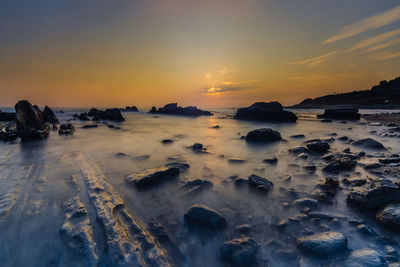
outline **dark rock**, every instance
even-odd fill
[[[138,110],[136,106],[126,106],[124,110],[123,108],[122,111],[129,112],[138,112]]]
[[[111,129],[115,129],[118,130],[122,128],[120,127],[118,127],[112,124],[107,124],[107,127]]]
[[[15,121],[16,119],[16,113],[6,112],[4,112],[0,111],[0,121]]]
[[[326,123],[332,123],[333,121],[329,119],[322,119],[321,122]]]
[[[210,128],[214,129],[219,129],[221,127],[219,125],[215,125]]]
[[[330,145],[326,142],[316,141],[318,142],[309,143],[307,144],[307,148],[312,151],[315,151],[321,153],[328,151],[330,149]]]
[[[89,121],[90,119],[87,115],[86,113],[82,113],[80,114],[77,116],[76,116],[79,120],[84,121]]]
[[[166,167],[163,167],[155,169],[150,169],[142,173],[135,176],[128,177],[127,181],[130,182],[134,183],[137,188],[146,188],[154,186],[161,183],[175,178],[179,175],[180,171],[180,169],[175,167],[170,168]]]
[[[157,110],[155,106],[153,106],[148,113],[156,113]]]
[[[273,164],[277,164],[278,160],[277,158],[268,158],[263,160],[264,163]]]
[[[203,145],[199,143],[195,143],[192,147],[193,150],[198,150],[196,151],[200,150],[203,150],[204,149]]]
[[[290,147],[289,152],[294,154],[309,153],[310,151],[305,147],[298,146],[298,147],[291,148]]]
[[[44,122],[43,115],[39,109],[34,107],[28,101],[24,100],[19,102],[15,105],[16,115],[17,134],[21,139],[23,141],[27,141],[47,138],[49,135],[49,126]]]
[[[165,165],[169,168],[175,167],[179,169],[180,169],[181,172],[188,169],[190,166],[190,165],[186,163],[172,162],[173,163],[168,163]]]
[[[237,178],[234,180],[235,186],[237,186],[248,185],[249,181],[248,179],[242,178]]]
[[[255,263],[258,246],[257,242],[247,237],[243,236],[242,237],[225,242],[221,249],[222,259],[230,263],[234,266],[249,266]]]
[[[125,120],[121,113],[120,109],[117,108],[107,109],[105,111],[96,109],[97,108],[92,108],[87,115],[93,117],[93,120],[107,120],[119,122],[125,121]]]
[[[281,104],[277,102],[272,102],[268,103],[262,102],[257,102],[250,106],[245,108],[238,109],[236,114],[234,118],[240,120],[264,121],[271,122],[296,122],[297,116],[293,113],[289,111],[284,110]]]
[[[301,207],[315,208],[318,207],[318,202],[316,200],[308,198],[301,198],[296,200],[292,203],[295,205]]]
[[[159,108],[157,111],[154,106],[149,112],[150,113],[164,114],[173,115],[194,116],[210,116],[214,115],[211,112],[198,109],[194,106],[182,107],[178,106],[177,103],[173,103],[163,106],[165,107]]]
[[[379,162],[383,164],[389,164],[396,163],[400,163],[400,158],[396,157],[398,158],[393,158],[379,159]]]
[[[337,232],[332,232],[324,232],[312,235],[300,237],[297,240],[297,245],[300,250],[320,256],[329,255],[343,251],[347,248],[347,244],[348,242],[346,238],[341,233]]]
[[[195,179],[193,180],[185,181],[182,185],[183,188],[190,188],[198,186],[204,187],[208,187],[208,188],[213,186],[213,183],[209,181],[199,179]]]
[[[215,229],[222,229],[226,227],[227,223],[224,217],[219,213],[213,209],[201,204],[197,204],[192,206],[189,210],[184,216],[185,222],[188,226],[197,227],[209,227]]]
[[[299,139],[305,138],[305,135],[303,134],[297,134],[299,135],[294,135],[290,136],[290,138]]]
[[[263,186],[267,189],[269,190],[273,187],[273,183],[267,179],[256,175],[254,174],[253,174],[248,177],[249,186],[254,187]]]
[[[325,172],[332,172],[349,171],[353,170],[356,166],[357,165],[357,161],[353,160],[350,158],[346,156],[336,156],[331,159],[332,162],[330,163],[322,169]]]
[[[170,144],[174,142],[174,140],[170,139],[164,139],[160,142],[163,144]]]
[[[365,138],[351,143],[353,146],[360,147],[365,149],[380,150],[386,150],[386,148],[379,142],[371,138]]]
[[[378,235],[373,229],[368,226],[364,224],[360,224],[357,226],[357,230],[362,234],[366,236],[376,236]]]
[[[357,250],[352,251],[349,257],[346,262],[346,266],[363,267],[363,266],[374,267],[381,267],[385,266],[385,265],[381,256],[378,252],[372,249],[368,248],[365,249]]]
[[[351,120],[359,120],[361,115],[359,113],[357,108],[351,107],[332,107],[325,110],[323,115],[318,115],[319,118],[333,119],[337,119],[342,120],[342,119]]]
[[[98,128],[98,125],[96,124],[90,124],[82,126],[82,129],[97,128]]]
[[[373,170],[378,169],[382,167],[383,167],[383,165],[379,163],[371,163],[373,164],[368,164],[362,167],[365,169],[368,170]]]
[[[70,123],[65,123],[67,124],[62,124],[60,125],[58,133],[61,135],[72,135],[75,131],[75,127]]]
[[[243,159],[231,158],[232,159],[228,159],[228,163],[235,164],[239,164],[246,163],[247,161]]]
[[[55,123],[59,123],[59,121],[55,114],[54,113],[52,109],[51,109],[46,105],[43,111],[43,117],[44,121],[50,123],[54,124]]]
[[[241,234],[245,235],[249,234],[251,230],[251,226],[247,224],[242,224],[244,225],[240,225],[235,228],[235,230]]]
[[[270,142],[275,141],[282,140],[280,133],[269,128],[262,128],[260,129],[254,130],[248,133],[246,137],[246,141],[249,142]]]
[[[338,140],[342,141],[346,141],[350,139],[346,136],[341,136],[343,137],[339,137]]]
[[[366,184],[367,183],[367,179],[359,177],[351,177],[353,178],[343,179],[342,182],[347,185],[358,186],[362,186]]]
[[[400,204],[390,204],[387,206],[378,213],[376,217],[381,224],[389,226],[394,228],[398,228],[400,225]]]
[[[396,202],[400,201],[400,188],[391,181],[382,179],[371,181],[363,186],[359,187],[354,187],[351,192],[348,193],[347,197],[347,201],[358,205],[362,207],[374,209],[379,208],[389,203]]]
[[[16,124],[13,122],[11,122],[6,125],[5,125],[0,128],[0,140],[4,142],[10,142],[15,140],[18,138]]]

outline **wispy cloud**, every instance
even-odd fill
[[[397,30],[390,31],[361,41],[352,46],[350,49],[346,50],[346,52],[351,52],[357,50],[376,44],[383,42],[395,36],[400,34],[400,29],[395,29]]]
[[[383,49],[389,47],[393,46],[400,43],[400,38],[396,39],[395,39],[391,41],[390,41],[374,46],[367,49],[366,52],[371,52]]]
[[[375,56],[375,59],[378,60],[387,60],[400,57],[400,52],[390,52],[386,53],[382,53]]]
[[[253,88],[256,82],[256,80],[248,80],[250,81],[238,82],[231,82],[229,81],[223,82],[214,87],[206,88],[201,90],[202,93],[211,96],[215,96],[230,92],[236,91],[247,90]]]
[[[363,32],[381,27],[392,23],[400,19],[400,5],[399,5],[385,12],[375,15],[353,24],[344,27],[336,34],[321,43],[327,44],[343,39],[354,36]]]
[[[326,61],[333,56],[339,53],[341,51],[333,51],[319,56],[303,60],[299,61],[294,61],[289,63],[289,64],[294,65],[305,65],[309,67],[313,67],[317,66]]]

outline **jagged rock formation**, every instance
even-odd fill
[[[182,107],[178,106],[177,103],[170,103],[172,104],[168,104],[163,107],[158,109],[158,111],[154,106],[148,113],[165,114],[173,115],[194,116],[210,116],[214,115],[211,112],[202,110],[194,106]]]
[[[292,112],[284,110],[282,106],[279,102],[272,102],[268,103],[262,102],[257,102],[248,107],[238,109],[236,114],[234,118],[240,120],[264,121],[269,122],[296,122],[297,116]]]
[[[46,105],[44,109],[43,110],[43,117],[44,121],[45,121],[49,123],[59,123],[59,121],[55,114],[54,114],[53,110]]]
[[[130,112],[138,112],[138,110],[136,106],[126,106],[125,108],[121,108],[121,111]]]
[[[125,121],[125,120],[121,113],[120,109],[116,108],[109,109],[103,110],[99,110],[95,108],[93,108],[85,115],[93,117],[93,120],[109,120],[119,122]]]
[[[36,106],[32,106],[27,100],[23,100],[18,102],[15,106],[17,116],[16,120],[17,130],[17,135],[24,141],[34,140],[47,138],[49,134],[49,127],[44,120],[43,115],[39,108]]]

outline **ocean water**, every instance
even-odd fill
[[[141,113],[122,113],[126,120],[122,123],[112,123],[122,129],[111,129],[100,122],[99,128],[81,129],[83,125],[91,122],[72,121],[77,129],[73,136],[61,136],[53,131],[47,140],[25,143],[0,143],[0,266],[86,266],[85,256],[67,245],[67,240],[59,233],[65,214],[63,205],[74,196],[80,196],[89,211],[100,266],[109,266],[108,251],[101,228],[89,199],[87,185],[82,177],[91,168],[95,168],[122,199],[127,210],[145,227],[150,218],[154,217],[166,228],[185,259],[181,266],[223,266],[220,256],[220,248],[225,241],[241,236],[234,228],[245,223],[252,227],[249,236],[259,243],[257,266],[293,266],[293,261],[276,257],[263,245],[270,240],[281,243],[283,247],[298,252],[299,261],[314,266],[340,266],[342,260],[331,257],[320,259],[306,257],[297,250],[295,240],[277,229],[276,225],[280,221],[302,212],[301,208],[292,205],[284,207],[283,202],[291,202],[287,196],[287,190],[294,189],[300,196],[307,197],[321,180],[328,176],[320,171],[326,164],[317,154],[305,160],[288,153],[288,149],[295,146],[304,145],[304,141],[317,138],[346,136],[355,140],[371,136],[389,148],[387,154],[400,153],[399,138],[381,137],[384,126],[374,126],[361,122],[351,122],[344,124],[339,122],[323,123],[316,119],[317,110],[295,110],[300,119],[294,124],[264,123],[232,120],[234,109],[217,109],[214,116],[193,118]],[[400,236],[382,227],[376,223],[373,215],[349,207],[346,202],[347,188],[342,186],[331,204],[322,204],[313,211],[336,216],[339,223],[334,225],[327,222],[306,227],[314,233],[326,229],[342,232],[348,239],[350,249],[372,248],[383,250],[371,237],[362,235],[347,219],[364,219],[377,233],[400,241]],[[184,215],[193,204],[204,204],[218,211],[226,218],[228,225],[224,232],[208,235],[190,231],[184,224]],[[187,163],[191,166],[176,179],[146,190],[138,190],[126,181],[127,177],[137,174],[149,169],[160,167],[173,162]],[[247,177],[254,174],[267,178],[275,184],[269,194],[260,194],[246,187],[237,188],[229,176]],[[285,141],[261,145],[248,144],[240,137],[255,129],[264,127],[271,128],[280,132]],[[212,182],[213,187],[190,193],[180,186],[187,179],[200,179]],[[360,150],[336,139],[331,145],[331,152],[340,152],[349,146],[354,153]],[[202,143],[209,153],[195,153],[188,147],[195,143]],[[63,121],[68,121],[77,110],[66,110],[65,113],[55,113]],[[360,162],[369,163],[378,162],[379,153],[367,151],[372,157],[367,157]],[[314,175],[305,175],[302,166],[316,165],[317,169]],[[263,164],[264,158],[278,157],[278,165]],[[374,176],[360,167],[356,167],[361,177]],[[294,139],[289,136],[303,133],[306,139]],[[339,180],[357,174],[351,173],[341,173]],[[174,139],[172,144],[162,144],[162,139]],[[228,159],[242,159],[243,163],[230,163]],[[284,182],[283,177],[292,175],[291,183]],[[116,156],[122,152],[126,156]],[[218,130],[212,127],[219,124]]]

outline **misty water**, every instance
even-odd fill
[[[231,118],[234,110],[215,110],[215,116],[194,118],[123,112],[126,122],[113,124],[121,130],[112,129],[101,123],[99,128],[81,129],[85,122],[73,121],[76,128],[75,134],[71,136],[60,136],[55,130],[47,140],[25,143],[0,143],[0,266],[86,266],[86,259],[68,245],[60,230],[65,214],[63,205],[74,196],[79,196],[88,209],[100,266],[107,266],[109,262],[102,226],[96,219],[95,211],[90,203],[86,183],[82,177],[88,167],[97,169],[122,199],[127,210],[145,227],[152,216],[166,228],[184,257],[180,264],[184,266],[223,266],[220,256],[220,249],[223,243],[241,235],[235,228],[245,223],[251,226],[249,236],[258,242],[257,266],[293,266],[292,260],[273,256],[264,244],[272,239],[281,244],[283,248],[297,252],[301,264],[312,266],[336,266],[341,264],[341,258],[314,258],[304,255],[297,250],[295,240],[277,229],[278,222],[304,212],[300,207],[282,204],[293,202],[288,196],[288,190],[293,189],[302,197],[307,197],[319,182],[328,176],[320,171],[327,164],[317,154],[305,160],[287,152],[289,148],[303,144],[307,140],[318,138],[347,136],[355,140],[371,136],[390,148],[389,154],[400,153],[399,139],[379,136],[384,127],[357,122],[342,123],[338,122],[322,123],[314,116],[318,111],[295,111],[300,117],[297,123],[281,124],[238,121]],[[306,230],[316,232],[330,230],[341,232],[349,240],[349,249],[373,248],[382,252],[383,245],[376,243],[373,237],[362,235],[348,219],[362,219],[377,233],[400,242],[400,236],[377,224],[373,214],[362,212],[347,205],[346,196],[348,190],[343,184],[331,204],[322,204],[312,211],[332,215],[336,219],[308,225]],[[189,230],[184,223],[184,215],[193,204],[204,204],[220,212],[229,223],[224,231],[209,235]],[[187,163],[191,166],[176,179],[146,190],[138,190],[126,181],[127,177],[140,173],[148,169],[160,167],[173,162]],[[280,132],[285,140],[264,145],[246,143],[241,137],[252,130],[263,127],[272,128]],[[246,177],[254,173],[275,183],[269,194],[261,194],[247,187],[236,187],[231,176]],[[181,186],[184,180],[200,179],[212,182],[213,187],[191,192]],[[361,150],[337,140],[331,143],[331,152],[340,152],[349,146],[354,153]],[[209,153],[196,153],[188,147],[195,143],[202,143]],[[69,110],[64,113],[55,113],[63,122],[79,111]],[[360,162],[369,163],[377,162],[380,153],[368,151],[366,152],[377,157],[366,157]],[[307,173],[302,166],[316,165],[317,171],[312,175]],[[277,165],[263,163],[264,158],[278,157]],[[374,176],[360,167],[356,167],[361,177]],[[343,172],[338,176],[340,180],[354,174]],[[289,136],[304,134],[306,139],[296,139]],[[174,143],[162,144],[162,139],[173,139]],[[240,159],[245,161],[233,163],[228,159]],[[291,182],[284,181],[287,174],[292,177]],[[217,124],[221,128],[213,128]]]

